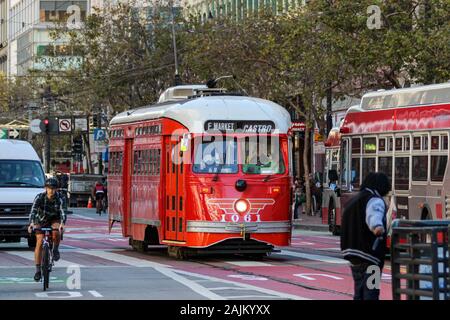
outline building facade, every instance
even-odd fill
[[[9,63],[8,74],[12,76],[18,76],[26,74],[30,70],[44,70],[50,68],[57,59],[58,66],[67,67],[81,63],[73,49],[66,46],[64,40],[56,40],[51,39],[50,32],[55,25],[61,23],[67,23],[82,22],[85,18],[89,8],[87,0],[70,1],[54,0],[50,1],[46,0],[11,0],[10,6],[8,12],[8,51]]]
[[[0,72],[7,74],[8,72],[8,9],[10,0],[0,0]]]
[[[232,16],[239,20],[259,12],[263,7],[268,8],[275,14],[280,14],[304,5],[309,1],[307,0],[183,0],[183,6],[185,7],[187,15],[191,15],[197,17],[200,21],[205,21],[212,18],[231,15]]]

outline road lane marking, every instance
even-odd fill
[[[301,273],[299,274],[293,274],[294,276],[302,278],[306,280],[313,280],[311,281],[318,280],[315,278],[311,276],[318,276],[330,278],[336,280],[344,280],[344,279],[340,277],[327,274],[313,273]]]
[[[34,252],[28,251],[8,251],[8,253],[14,255],[24,258],[28,260],[34,261]],[[64,267],[75,266],[84,267],[83,265],[65,260],[61,259],[59,261],[55,262],[55,263],[54,267],[58,268],[59,267]]]
[[[99,298],[103,297],[101,294],[94,290],[90,290],[92,291],[88,291],[91,295],[97,298]]]
[[[225,261],[226,263],[238,266],[245,267],[253,267],[270,266],[274,266],[272,265],[267,263],[256,261]]]
[[[339,258],[329,257],[320,255],[310,254],[292,251],[286,250],[281,250],[278,254],[291,256],[310,260],[314,260],[328,263],[337,264],[344,264],[346,265],[350,263],[346,260]]]
[[[235,286],[246,288],[250,290],[256,291],[267,294],[267,295],[279,297],[284,299],[303,300],[310,300],[310,299],[300,296],[276,291],[269,289],[259,287],[244,283],[232,281],[205,275],[186,271],[182,270],[174,270],[172,271],[193,277],[197,277],[202,279],[209,280],[215,282],[221,282],[225,284],[231,284]],[[229,298],[226,296],[221,298],[223,299]]]

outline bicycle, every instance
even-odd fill
[[[44,232],[44,237],[42,241],[42,245],[41,268],[43,283],[43,290],[46,291],[49,287],[49,281],[50,273],[54,264],[53,255],[53,248],[52,231],[58,231],[58,229],[54,229],[50,227],[44,227],[42,228],[34,228],[33,231],[40,231]],[[62,233],[61,235],[61,241],[62,239]]]

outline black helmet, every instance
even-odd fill
[[[56,188],[58,187],[58,181],[54,178],[48,178],[45,183],[45,187]]]

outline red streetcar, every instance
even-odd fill
[[[212,253],[244,253],[262,255],[273,251],[275,246],[286,246],[290,244],[292,213],[290,209],[292,189],[290,121],[290,115],[284,108],[270,101],[244,96],[228,94],[222,89],[209,89],[205,86],[175,86],[165,91],[157,104],[123,112],[114,117],[110,124],[110,166],[108,180],[109,219],[111,227],[115,221],[120,222],[123,235],[130,238],[130,243],[135,249],[144,250],[150,245],[167,244],[170,254],[180,258],[191,254]]]
[[[341,213],[337,206],[344,207],[354,193],[359,190],[361,182],[370,171],[380,171],[388,175],[392,184],[392,190],[386,199],[397,218],[415,220],[441,220],[450,218],[450,173],[448,169],[450,122],[450,83],[444,83],[410,88],[367,93],[362,98],[361,105],[352,107],[347,112],[340,129],[340,133],[339,164],[339,182],[336,202],[324,202],[323,219],[330,224],[330,229],[338,231],[341,224]]]

